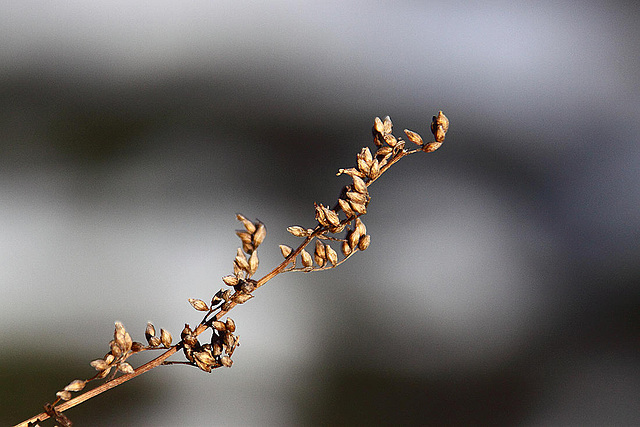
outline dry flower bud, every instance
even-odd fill
[[[74,392],[80,391],[81,390],[85,387],[86,383],[86,381],[82,380],[75,380],[70,383],[64,388],[65,391]]]
[[[153,337],[155,336],[156,332],[154,326],[151,322],[148,322],[145,331],[145,337],[147,340],[148,341]]]
[[[392,122],[389,116],[386,116],[383,121],[384,128],[384,132],[382,133],[388,134],[392,132]]]
[[[243,223],[243,225],[247,231],[248,233],[253,234],[256,230],[255,224],[242,215],[240,214],[236,214],[236,218]]]
[[[384,130],[384,125],[382,121],[379,117],[375,117],[374,122],[374,127],[375,131],[380,133],[384,133],[385,129]]]
[[[405,129],[404,132],[406,135],[408,140],[418,145],[422,145],[423,141],[420,135],[417,133],[407,129]]]
[[[367,187],[363,179],[359,178],[361,177],[354,176],[353,179],[354,184],[353,187],[356,191],[363,194],[367,194]]]
[[[284,245],[279,245],[279,248],[284,258],[286,258],[291,254],[292,250],[292,248],[288,246]]]
[[[242,249],[238,248],[236,257],[235,258],[235,264],[242,270],[247,271],[250,269],[249,264],[246,257],[242,251]]]
[[[220,362],[223,366],[227,367],[231,367],[233,363],[232,359],[228,356],[223,356],[220,358]]]
[[[346,195],[350,202],[364,205],[367,201],[367,196],[364,194],[354,191],[348,191],[347,190]]]
[[[224,322],[220,321],[216,320],[218,321],[214,321],[212,325],[215,330],[222,332],[226,331],[226,325]]]
[[[123,373],[126,374],[130,374],[134,372],[134,370],[132,366],[128,363],[127,362],[123,362],[118,365],[118,369]]]
[[[61,390],[56,393],[56,396],[62,400],[65,401],[71,400],[72,396],[71,392],[65,390]]]
[[[361,237],[358,243],[358,249],[362,251],[366,250],[369,247],[370,243],[370,235],[365,235]]]
[[[89,363],[91,366],[98,371],[103,371],[111,366],[104,360],[102,359],[97,359]]]
[[[189,302],[193,307],[194,308],[199,311],[208,311],[209,309],[208,305],[202,300],[198,299],[189,298],[188,300]]]
[[[431,130],[434,136],[436,142],[443,142],[445,138],[446,133],[449,127],[449,121],[442,111],[439,112],[437,116],[433,116],[431,126]]]
[[[327,244],[325,246],[326,257],[330,263],[334,266],[338,263],[338,257],[336,251]]]
[[[431,152],[436,151],[442,144],[442,142],[430,142],[430,143],[423,145],[422,150],[423,151],[428,153]]]
[[[301,252],[301,256],[302,264],[304,267],[311,267],[313,263],[312,257],[311,256],[307,251],[303,249]]]
[[[161,329],[161,336],[160,336],[163,346],[167,348],[171,347],[172,341],[172,334],[164,329]]]
[[[362,204],[351,201],[350,204],[351,207],[353,211],[357,212],[359,214],[363,215],[367,212],[365,204]]]
[[[348,242],[346,240],[342,242],[341,249],[341,250],[344,256],[346,257],[350,255],[352,251],[352,250]]]
[[[235,332],[236,328],[235,322],[230,318],[228,317],[226,320],[225,325],[226,323],[226,330],[230,332]]]
[[[229,276],[224,276],[222,279],[226,285],[231,286],[236,286],[239,282],[239,278],[233,275],[227,275]]]
[[[288,232],[297,237],[307,237],[308,233],[306,229],[302,227],[298,226],[291,226],[287,228]]]
[[[242,293],[244,294],[238,294],[238,295],[234,297],[234,301],[238,304],[242,304],[254,297],[254,296],[250,294],[246,294]]]
[[[256,231],[253,236],[253,245],[257,248],[264,240],[266,236],[266,229],[265,225],[261,222],[258,222],[257,228]]]
[[[339,198],[338,203],[339,205],[347,217],[351,217],[356,216],[354,212],[347,201]]]
[[[257,270],[259,263],[259,261],[256,250],[251,255],[248,261],[249,266],[248,275],[249,276],[254,275]]]

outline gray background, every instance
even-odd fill
[[[451,120],[451,129],[440,151],[404,159],[370,189],[373,198],[364,221],[372,238],[371,247],[334,271],[281,275],[256,293],[256,299],[232,312],[241,340],[233,368],[206,374],[182,365],[158,369],[68,412],[77,425],[152,425],[441,424],[603,425],[640,423],[638,339],[640,291],[640,219],[639,8],[634,2],[506,1],[477,2],[250,2],[10,1],[0,5],[0,393],[0,420],[6,425],[34,415],[71,379],[94,375],[88,362],[105,354],[117,319],[140,341],[148,320],[178,336],[184,324],[200,320],[186,298],[209,299],[230,271],[237,246],[235,212],[265,221],[269,234],[260,251],[261,275],[281,261],[277,244],[295,245],[287,225],[313,226],[313,202],[332,204],[347,178],[334,176],[337,169],[352,166],[361,147],[369,145],[373,117],[391,115],[398,136],[405,127],[428,136],[429,118],[441,108]]]

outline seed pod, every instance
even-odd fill
[[[351,217],[355,216],[355,215],[349,204],[346,200],[340,199],[339,198],[338,203],[339,205],[347,217]]]
[[[56,396],[62,400],[65,401],[71,400],[72,396],[71,392],[65,390],[61,390],[56,393]]]
[[[444,115],[442,111],[439,111],[437,116],[433,116],[431,126],[431,130],[434,136],[436,142],[443,142],[445,138],[446,133],[449,127],[449,122],[448,118]]]
[[[336,251],[327,244],[325,246],[325,251],[327,260],[334,266],[338,263],[338,257]]]
[[[349,245],[354,250],[357,246],[361,236],[357,229],[348,233],[347,238]]]
[[[387,146],[383,146],[378,149],[376,153],[376,157],[380,157],[383,158],[391,155],[393,150],[392,149],[392,148]]]
[[[362,251],[366,250],[369,247],[370,243],[370,235],[363,235],[360,239],[358,243],[358,249]]]
[[[355,228],[361,236],[366,234],[366,227],[360,218],[356,218],[355,221]]]
[[[220,358],[220,362],[223,366],[227,367],[231,367],[233,363],[232,359],[228,356],[223,356]]]
[[[243,244],[251,244],[252,242],[252,234],[248,233],[247,231],[241,230],[236,230],[236,234],[241,240]]]
[[[148,340],[149,345],[152,347],[157,347],[161,345],[161,339],[155,335]]]
[[[67,385],[64,389],[65,391],[76,392],[81,390],[85,387],[86,383],[86,381],[82,380],[78,380],[76,379]]]
[[[318,223],[322,226],[326,227],[329,226],[329,222],[328,222],[322,205],[315,204],[315,218]]]
[[[323,267],[325,264],[326,260],[317,255],[317,253],[314,253],[314,260],[319,267]]]
[[[231,286],[231,287],[236,286],[239,282],[239,278],[233,275],[227,275],[229,276],[224,276],[222,279],[226,285]]]
[[[266,229],[265,225],[261,222],[258,222],[257,228],[254,234],[253,235],[253,246],[257,248],[264,240],[266,236]]]
[[[384,133],[384,125],[382,121],[379,117],[375,117],[374,122],[374,130],[379,133]]]
[[[436,151],[442,144],[442,142],[430,142],[430,143],[423,145],[422,150],[423,151],[428,153],[431,152]]]
[[[236,327],[235,322],[230,318],[228,317],[226,320],[225,325],[226,323],[226,330],[233,333],[234,331],[235,333]]]
[[[324,244],[318,240],[316,240],[315,243],[315,254],[319,257],[323,259],[327,258],[326,257],[326,253]]]
[[[213,328],[218,331],[222,332],[226,331],[226,325],[224,322],[220,321],[214,321],[212,324]]]
[[[298,226],[291,226],[287,228],[288,232],[297,237],[307,237],[308,235],[307,231],[305,228]]]
[[[353,179],[354,184],[353,187],[356,191],[362,194],[367,194],[367,187],[364,181],[360,177],[354,176]]]
[[[384,129],[384,134],[390,134],[392,131],[392,122],[389,116],[386,116],[383,121]]]
[[[123,352],[122,350],[114,340],[113,340],[109,342],[110,348],[110,353],[107,354],[109,355],[115,358],[115,357],[119,357]]]
[[[359,170],[366,176],[368,176],[370,168],[369,164],[363,159],[359,157],[357,159],[357,165]]]
[[[145,331],[145,337],[148,342],[149,342],[151,338],[155,336],[156,332],[154,327],[152,323],[150,322],[148,322]]]
[[[406,135],[408,140],[418,145],[422,145],[423,141],[420,135],[417,133],[407,129],[405,129],[404,132]]]
[[[380,163],[377,158],[373,161],[373,162],[370,169],[369,178],[371,179],[375,179],[379,176],[380,172],[380,167],[381,167]]]
[[[359,214],[363,215],[367,212],[365,204],[362,204],[351,201],[350,204],[351,207],[353,211],[357,212]]]
[[[111,365],[117,356],[112,355],[114,354],[109,353],[102,359],[109,365]]]
[[[140,342],[135,341],[132,343],[131,350],[133,353],[138,352],[144,350],[145,348],[144,344],[143,344]]]
[[[215,364],[216,362],[212,354],[208,351],[202,351],[198,352],[195,352],[194,355],[196,359],[200,360],[203,364],[210,365],[210,366]]]
[[[111,366],[104,360],[102,359],[97,359],[90,362],[91,366],[98,371],[103,371]]]
[[[242,293],[244,294],[238,294],[238,295],[234,297],[234,301],[238,304],[242,304],[254,297],[254,296],[250,294],[246,294]]]
[[[251,234],[255,233],[256,229],[255,225],[249,220],[247,218],[240,214],[236,214],[236,218],[243,223],[243,225],[247,231],[247,232]]]
[[[212,352],[213,356],[217,356],[221,355],[223,351],[223,347],[221,343],[218,341],[217,341],[213,343],[212,348]]]
[[[312,257],[311,256],[307,251],[303,249],[301,252],[301,257],[302,263],[304,267],[311,267],[313,263]]]
[[[223,343],[228,352],[229,350],[235,346],[235,338],[233,334],[231,333],[225,333],[223,339]]]
[[[292,248],[288,246],[284,245],[279,245],[280,251],[284,258],[286,258],[291,254],[292,250]]]
[[[257,251],[254,251],[251,255],[248,261],[249,267],[248,273],[248,277],[252,276],[257,270],[259,264],[259,260],[257,255]]]
[[[240,248],[238,248],[236,257],[235,258],[235,263],[240,269],[244,271],[248,271],[250,268],[249,264],[246,258],[246,257]]]
[[[134,372],[134,370],[132,366],[128,363],[127,362],[123,362],[118,365],[118,370],[123,373],[126,374],[130,374]]]
[[[348,241],[344,240],[341,246],[341,251],[345,257],[349,256],[351,254],[352,250],[348,242]]]
[[[203,300],[190,298],[188,300],[191,305],[198,311],[207,311],[210,309],[209,308],[206,303]]]
[[[347,190],[346,195],[350,202],[364,205],[367,201],[367,196],[364,194],[358,192],[352,191],[348,191]]]
[[[326,218],[328,222],[331,227],[336,227],[340,224],[340,220],[336,212],[328,208],[323,206],[323,210]]]
[[[397,143],[397,139],[391,134],[386,134],[385,136],[384,134],[384,139],[387,144],[388,145],[393,148],[394,147],[395,147]]]

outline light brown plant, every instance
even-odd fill
[[[236,216],[244,228],[235,232],[242,242],[233,261],[233,273],[221,278],[226,288],[219,289],[208,302],[191,297],[188,301],[195,310],[206,314],[194,329],[185,323],[178,342],[173,344],[172,334],[162,328],[158,337],[154,324],[148,323],[144,332],[147,345],[133,340],[122,323],[116,322],[113,338],[109,343],[109,350],[104,357],[94,360],[90,364],[98,373],[85,380],[75,379],[55,394],[57,398],[52,404],[44,404],[45,411],[17,425],[34,427],[39,422],[52,417],[61,426],[71,426],[71,421],[61,413],[160,365],[187,364],[206,372],[222,367],[231,367],[233,363],[231,357],[239,344],[235,322],[227,315],[233,309],[254,297],[254,291],[279,274],[287,272],[313,272],[335,268],[360,251],[366,250],[372,241],[361,218],[367,211],[371,198],[368,189],[381,175],[402,158],[418,152],[431,153],[441,146],[449,127],[448,118],[440,111],[432,118],[431,128],[435,141],[425,143],[418,133],[408,130],[404,131],[408,141],[418,146],[412,150],[405,149],[405,140],[393,136],[391,119],[375,117],[372,133],[376,150],[373,154],[367,146],[357,154],[355,167],[339,170],[338,175],[348,175],[352,182],[342,188],[336,204],[332,208],[315,203],[315,226],[309,229],[295,224],[287,229],[293,236],[303,239],[295,249],[287,245],[279,245],[283,261],[260,279],[253,279],[259,265],[258,248],[266,237],[266,227],[262,222],[250,220],[240,214]],[[161,349],[161,355],[135,369],[127,360],[136,353]],[[73,394],[83,390],[88,382],[108,378],[106,382],[73,398]],[[168,361],[178,350],[183,352],[186,361]],[[201,342],[201,335],[210,329],[212,337],[206,342]],[[341,257],[332,245],[339,248]],[[313,241],[313,249],[306,250]]]

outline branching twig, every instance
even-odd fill
[[[239,344],[234,321],[228,317],[223,323],[222,318],[235,307],[253,298],[253,292],[279,274],[292,271],[303,272],[321,271],[337,267],[357,252],[367,250],[371,240],[360,217],[366,214],[370,198],[368,187],[393,165],[410,154],[435,151],[442,144],[450,123],[441,111],[432,119],[431,128],[435,141],[424,143],[420,135],[409,130],[404,131],[408,140],[419,146],[412,150],[405,149],[405,141],[392,135],[392,122],[388,116],[383,120],[376,117],[373,128],[373,138],[377,149],[373,156],[368,148],[363,148],[357,156],[357,167],[339,170],[338,175],[345,174],[351,176],[353,183],[342,188],[338,201],[332,209],[319,204],[315,205],[316,227],[309,230],[297,225],[287,228],[291,234],[304,239],[295,250],[285,245],[279,245],[284,260],[259,280],[251,279],[258,267],[257,249],[266,236],[266,227],[259,221],[252,222],[238,213],[237,218],[245,228],[236,232],[242,243],[234,260],[233,274],[223,277],[223,282],[230,288],[218,290],[209,304],[199,299],[188,299],[192,306],[206,314],[194,330],[186,323],[178,343],[172,345],[172,335],[163,328],[157,337],[155,328],[150,322],[144,332],[148,345],[133,341],[121,323],[117,321],[109,353],[102,359],[94,360],[91,364],[98,372],[95,376],[86,380],[75,380],[57,393],[57,400],[52,404],[46,404],[44,412],[17,425],[34,427],[40,421],[53,417],[60,425],[71,426],[71,421],[61,413],[160,365],[187,364],[208,372],[220,367],[232,366],[231,356]],[[160,356],[135,369],[126,360],[131,356],[142,351],[166,349]],[[72,399],[72,393],[82,390],[89,381],[106,378],[110,373],[114,378]],[[187,361],[166,361],[179,350],[183,351]],[[213,332],[209,343],[202,344],[198,337],[209,329]],[[340,243],[342,260],[331,246],[331,242]],[[313,255],[305,249],[315,240]],[[345,237],[335,237],[346,230]],[[301,267],[296,266],[299,258]],[[115,377],[119,371],[122,375]]]

